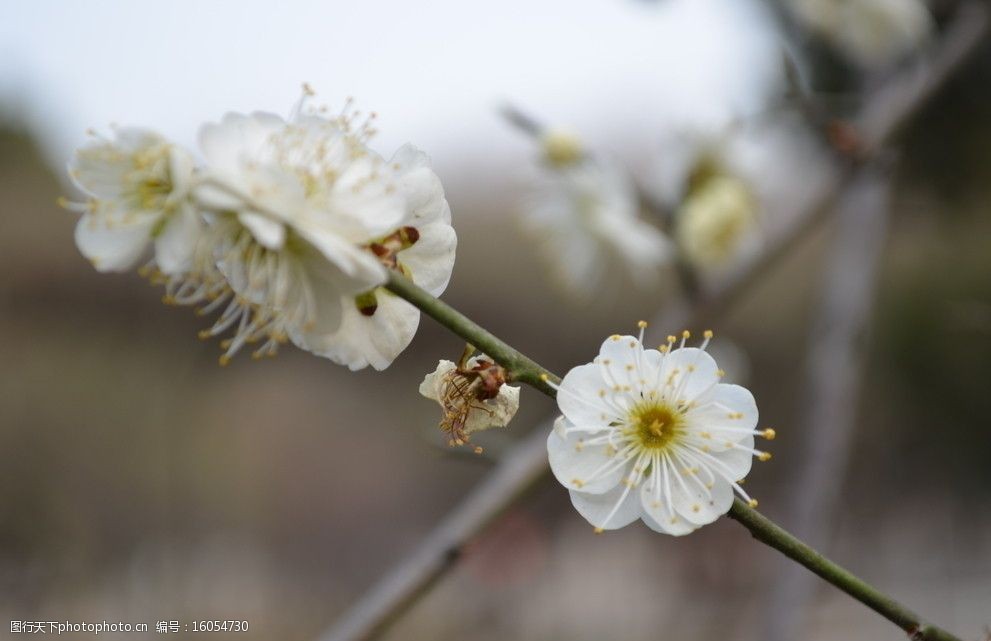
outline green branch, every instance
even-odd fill
[[[824,556],[737,498],[728,514],[751,532],[754,538],[772,547],[862,603],[901,628],[914,640],[925,641],[960,641],[957,637],[939,627],[926,623],[920,616]]]
[[[510,380],[527,384],[552,397],[555,395],[554,391],[541,377],[545,375],[553,382],[559,382],[560,379],[534,361],[478,325],[458,311],[430,294],[399,273],[390,271],[389,281],[383,286],[409,302],[491,358],[506,369]]]
[[[957,637],[938,627],[927,623],[915,613],[825,557],[774,523],[739,499],[735,500],[727,515],[749,530],[754,538],[775,549],[895,624],[917,641],[960,641]],[[556,396],[555,391],[542,378],[543,374],[555,382],[559,378],[469,319],[464,315],[419,287],[403,276],[393,272],[385,287],[406,300],[465,340],[478,348],[508,370],[512,379],[530,385],[552,398]]]

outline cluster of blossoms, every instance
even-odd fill
[[[654,531],[675,535],[687,534],[728,512],[736,490],[752,507],[756,505],[739,484],[750,471],[753,459],[770,460],[771,454],[755,449],[755,436],[774,439],[774,429],[757,429],[758,411],[752,394],[741,386],[721,383],[723,373],[705,350],[713,334],[707,331],[700,348],[685,346],[690,333],[684,332],[680,340],[671,335],[657,350],[643,348],[643,321],[639,337],[614,335],[606,340],[592,363],[572,368],[556,388],[559,408],[562,413],[547,441],[550,466],[557,480],[568,488],[575,509],[599,531],[620,528],[640,519]]]
[[[541,163],[533,194],[525,204],[523,223],[547,256],[555,279],[570,293],[580,298],[601,291],[610,266],[618,265],[638,287],[651,286],[677,253],[682,263],[702,272],[725,270],[760,244],[758,217],[760,205],[750,183],[731,167],[725,138],[686,134],[686,148],[679,163],[666,159],[671,166],[659,191],[671,210],[670,217],[656,210],[654,225],[640,216],[641,208],[650,210],[653,204],[639,192],[626,169],[606,156],[588,154],[575,136],[553,130],[541,136]],[[672,233],[670,239],[660,225]]]
[[[268,113],[228,114],[218,123],[204,124],[198,137],[204,163],[198,164],[190,153],[149,130],[117,127],[112,138],[98,138],[78,151],[68,167],[71,178],[87,196],[86,202],[64,203],[82,214],[75,231],[78,248],[101,271],[125,271],[141,265],[140,272],[164,286],[166,303],[198,306],[201,314],[217,313],[216,321],[200,335],[205,338],[224,334],[222,364],[247,344],[255,344],[254,357],[272,355],[286,342],[354,369],[387,367],[411,341],[419,321],[419,310],[382,288],[390,270],[402,273],[435,296],[446,288],[452,271],[457,241],[444,191],[425,154],[407,144],[386,160],[368,146],[373,115],[362,120],[348,105],[338,116],[326,116],[326,110],[306,108],[306,95],[288,119]]]

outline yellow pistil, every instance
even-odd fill
[[[641,446],[646,449],[663,449],[677,436],[682,432],[684,419],[682,413],[667,403],[659,402],[644,402],[635,406],[630,413],[629,425]]]

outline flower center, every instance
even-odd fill
[[[668,404],[659,402],[645,402],[637,405],[631,410],[628,423],[632,429],[634,437],[644,449],[662,449],[681,433],[684,420],[682,413]]]

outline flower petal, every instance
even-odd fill
[[[601,368],[603,380],[611,387],[618,386],[624,387],[628,386],[633,390],[639,391],[643,385],[638,381],[643,378],[640,370],[642,361],[643,349],[638,339],[632,336],[613,335],[605,340],[600,347],[599,355],[596,361]]]
[[[697,527],[692,523],[680,517],[673,511],[670,499],[664,496],[664,487],[663,482],[657,483],[652,475],[641,484],[640,497],[643,514],[642,519],[648,527],[658,532],[675,536],[682,536],[693,532]],[[659,470],[652,473],[658,474]]]
[[[452,226],[445,223],[434,223],[418,228],[420,237],[412,246],[398,253],[399,262],[409,270],[415,283],[435,296],[439,296],[447,287],[453,268],[457,243],[457,235]]]
[[[590,434],[578,432],[567,432],[568,423],[564,417],[559,417],[555,422],[554,428],[549,435],[547,443],[549,462],[552,472],[560,483],[570,489],[578,489],[586,493],[603,493],[615,487],[629,468],[629,464],[620,464],[615,458],[615,454],[608,444],[584,445]]]
[[[385,268],[370,252],[363,250],[329,231],[300,226],[295,230],[315,248],[330,265],[334,266],[340,273],[338,288],[344,294],[360,294],[384,283],[387,279]]]
[[[446,376],[456,367],[454,363],[444,359],[438,361],[438,365],[434,372],[427,374],[419,387],[420,394],[429,399],[439,401],[443,393],[442,387]]]
[[[707,447],[712,451],[721,451],[731,448],[733,443],[738,443],[750,436],[749,431],[756,428],[759,416],[754,396],[745,387],[729,384],[717,384],[708,392],[696,399],[696,405],[686,412],[686,418],[694,437],[693,442]]]
[[[742,448],[749,449],[730,449],[723,451],[714,451],[710,454],[720,462],[713,465],[713,469],[719,469],[734,482],[746,477],[752,468],[754,457],[750,451],[754,446],[754,439],[753,435],[748,435],[736,444]]]
[[[572,368],[565,376],[560,385],[557,397],[558,406],[567,419],[579,428],[588,430],[605,429],[616,418],[613,411],[601,398],[606,392],[607,385],[602,376],[602,369],[594,363]]]
[[[93,212],[82,215],[75,228],[75,241],[81,253],[92,262],[95,268],[100,272],[129,270],[140,260],[150,244],[152,230],[158,218],[155,214],[148,213],[108,216],[101,212]]]
[[[445,199],[443,187],[436,173],[432,170],[428,156],[412,145],[408,144],[397,150],[390,162],[396,169],[400,189],[406,197],[407,208],[412,218],[409,223],[414,226],[426,225],[436,222],[450,223],[450,210]]]
[[[624,485],[620,484],[610,491],[600,494],[594,494],[573,490],[569,492],[572,503],[576,510],[594,527],[609,530],[622,528],[640,518],[642,512],[640,499],[636,491]]]
[[[286,125],[285,121],[277,115],[262,112],[258,112],[248,115],[230,112],[224,115],[219,123],[207,123],[202,126],[199,133],[199,145],[211,169],[230,174],[240,171],[242,162],[258,155],[269,141],[272,134]]]
[[[202,223],[197,213],[190,206],[182,206],[175,213],[171,215],[164,227],[154,241],[155,247],[155,260],[160,270],[167,274],[176,274],[186,271],[190,268],[192,257],[202,230]]]
[[[676,481],[672,482],[670,502],[675,512],[689,522],[696,525],[704,525],[712,522],[727,512],[732,504],[733,494],[731,484],[717,475],[711,483],[711,488],[706,488],[706,478],[705,472],[701,470],[695,474],[682,470],[681,475],[684,481],[684,485]]]
[[[285,226],[280,222],[272,219],[261,214],[249,211],[243,211],[238,214],[238,220],[250,231],[257,242],[269,249],[277,250],[282,248],[285,241],[286,233]]]
[[[717,384],[719,379],[718,373],[719,369],[713,358],[703,350],[690,347],[686,347],[673,350],[664,356],[658,379],[659,384],[664,387],[665,392],[668,396],[675,395],[677,400],[684,400],[691,401]]]
[[[363,231],[364,238],[351,237],[354,242],[367,242],[390,233],[401,225],[406,211],[405,197],[392,181],[382,174],[382,159],[368,150],[364,156],[351,162],[331,187],[329,205],[334,216],[348,220]]]
[[[503,384],[495,398],[485,400],[480,403],[481,407],[473,409],[469,414],[465,427],[464,432],[469,435],[476,432],[496,427],[505,427],[515,415],[519,407],[519,398],[520,388]]]
[[[337,331],[329,335],[315,337],[307,343],[313,353],[330,359],[338,364],[347,365],[353,372],[370,365],[377,370],[384,370],[408,346],[414,336],[420,320],[419,310],[404,300],[383,289],[376,289],[375,294],[377,301],[377,308],[371,316],[365,316],[358,310],[353,296],[346,296],[341,298],[342,322]]]

